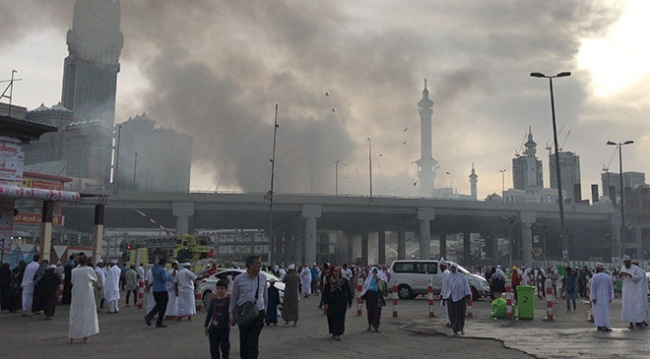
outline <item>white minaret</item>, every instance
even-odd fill
[[[526,184],[526,189],[532,189],[540,187],[540,183],[538,183],[538,174],[539,170],[537,165],[536,148],[536,144],[533,139],[532,130],[529,126],[528,140],[525,144],[526,150],[525,148],[524,154],[526,157],[526,178],[525,176]]]
[[[477,181],[478,175],[476,175],[474,167],[474,165],[472,162],[472,166],[471,173],[469,176],[470,179],[471,195],[472,198],[477,199]]]
[[[415,161],[418,167],[418,176],[420,184],[419,189],[419,195],[422,197],[432,197],[434,190],[434,180],[436,176],[435,170],[437,162],[432,156],[432,109],[434,102],[429,99],[429,93],[427,87],[427,82],[425,78],[422,99],[418,102],[419,112],[421,120],[421,158]]]

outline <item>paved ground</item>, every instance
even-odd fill
[[[436,318],[428,318],[427,300],[421,297],[415,300],[399,301],[399,318],[393,318],[390,305],[384,309],[379,333],[366,332],[366,317],[357,317],[355,307],[348,313],[345,334],[342,341],[337,342],[328,337],[326,319],[317,307],[317,297],[300,300],[300,320],[297,327],[265,327],[261,336],[261,358],[422,358],[426,357],[449,358],[490,358],[513,359],[537,357],[542,358],[649,358],[650,348],[646,345],[650,331],[628,331],[618,319],[620,311],[620,299],[612,304],[612,320],[616,329],[610,333],[598,333],[592,323],[586,321],[586,305],[581,305],[576,312],[567,313],[559,309],[555,322],[546,322],[545,302],[536,302],[535,320],[490,320],[489,300],[474,302],[474,317],[468,320],[465,337],[448,337],[450,331],[443,326],[440,309],[436,307]],[[100,314],[100,335],[91,337],[88,344],[67,344],[68,306],[59,307],[54,321],[44,321],[41,316],[29,317],[3,312],[0,318],[0,358],[60,358],[93,357],[97,358],[122,357],[148,358],[155,355],[161,358],[185,357],[194,358],[209,358],[208,342],[202,328],[205,312],[200,313],[190,322],[171,322],[168,328],[158,329],[144,325],[143,311],[122,306],[121,313],[112,315]],[[238,331],[236,327],[231,330],[232,357],[238,357]],[[564,303],[557,302],[557,306],[564,307]]]

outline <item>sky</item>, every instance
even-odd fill
[[[512,188],[512,159],[521,149],[530,126],[543,164],[545,187],[550,187],[547,146],[554,144],[548,80],[529,77],[532,71],[550,75],[569,70],[573,75],[553,81],[559,146],[580,156],[583,198],[590,198],[590,184],[599,184],[604,166],[617,173],[619,164],[614,148],[605,142],[636,142],[623,148],[624,171],[649,172],[650,130],[650,41],[650,2],[642,0],[475,1],[357,0],[353,1],[245,0],[195,0],[189,1],[121,0],[124,41],[117,91],[116,124],[144,112],[158,123],[194,137],[191,190],[265,192],[270,188],[275,106],[279,105],[274,187],[276,193],[334,194],[338,168],[338,194],[369,195],[369,148],[371,152],[373,196],[418,196],[416,160],[420,157],[420,120],[417,107],[426,78],[433,106],[433,156],[439,164],[435,187],[450,187],[462,194],[470,194],[469,175],[473,164],[478,176],[478,199],[501,191],[501,169],[505,169],[505,188]],[[31,110],[43,103],[49,107],[60,101],[64,59],[67,55],[66,32],[71,26],[74,0],[0,0],[3,37],[0,41],[0,80],[10,79],[12,69],[18,71],[12,101]]]

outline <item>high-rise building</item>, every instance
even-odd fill
[[[109,180],[111,160],[111,155],[112,129],[108,127],[104,121],[97,119],[96,120],[80,121],[73,122],[65,127],[65,132],[64,157],[66,160],[66,175],[70,177],[74,177],[90,179],[99,184],[108,184]]]
[[[533,141],[533,137],[531,128],[529,128],[528,140],[525,144],[526,150],[521,154],[512,159],[513,167],[513,185],[514,189],[522,190],[537,189],[543,188],[543,171],[542,162],[536,156],[536,148],[537,144]]]
[[[189,135],[180,134],[172,129],[164,128],[156,128],[156,122],[143,113],[128,120],[116,126],[115,133],[120,133],[119,144],[119,154],[114,173],[117,190],[171,191],[188,191],[190,187],[190,180],[191,160],[193,141]]]
[[[73,25],[67,34],[67,41],[69,56],[65,59],[61,105],[73,111],[75,119],[80,121],[100,119],[106,122],[109,127],[113,127],[114,121],[117,75],[120,69],[119,58],[123,45],[123,36],[120,30],[120,16],[121,12],[119,0],[77,0],[74,6]]]
[[[562,198],[566,201],[576,202],[577,199],[581,199],[581,195],[576,193],[575,192],[576,187],[580,187],[581,182],[580,171],[580,159],[577,154],[567,151],[560,151],[559,155],[561,187],[565,196],[567,196]],[[550,188],[558,189],[556,165],[556,154],[549,154]]]
[[[26,112],[26,119],[30,121],[48,125],[57,128],[57,132],[43,134],[38,141],[33,141],[25,146],[25,164],[32,164],[59,161],[65,159],[65,128],[74,121],[73,116],[73,112],[63,106],[60,103],[49,108],[43,104],[37,108]]]
[[[66,126],[66,142],[67,176],[87,178],[109,186],[112,148],[112,130],[114,121],[117,75],[120,70],[119,58],[123,45],[123,36],[120,30],[121,9],[119,0],[77,0],[74,6],[73,25],[66,35],[69,54],[65,59],[61,102],[64,107],[73,111],[73,116],[76,122]]]
[[[609,188],[614,186],[617,201],[621,200],[620,199],[620,173],[605,172],[601,174],[602,189],[604,197],[610,197]],[[623,172],[623,184],[625,188],[638,189],[636,188],[647,186],[645,179],[645,173],[639,172],[630,171],[628,172]]]

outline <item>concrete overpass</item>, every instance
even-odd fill
[[[539,203],[511,203],[388,197],[305,195],[296,194],[276,194],[273,201],[274,233],[274,253],[280,254],[289,247],[294,255],[293,260],[300,263],[314,263],[317,257],[316,240],[318,231],[337,231],[343,234],[339,241],[347,241],[347,261],[351,261],[351,238],[361,236],[362,258],[367,259],[368,233],[378,233],[379,262],[385,262],[385,231],[398,232],[398,257],[404,257],[405,231],[419,232],[420,258],[430,257],[430,241],[433,235],[440,238],[441,255],[445,255],[445,234],[464,233],[465,246],[465,258],[469,258],[469,233],[483,233],[488,239],[488,255],[494,257],[497,252],[497,237],[519,237],[518,246],[523,262],[532,263],[533,235],[545,236],[550,252],[559,255],[559,221],[558,206]],[[105,226],[111,228],[139,228],[153,226],[147,219],[137,214],[133,209],[141,210],[163,226],[176,229],[177,233],[191,233],[194,228],[228,229],[239,228],[269,228],[270,218],[269,206],[262,193],[235,194],[231,193],[197,193],[131,192],[125,191],[107,198],[105,210]],[[570,256],[576,259],[590,247],[610,248],[615,257],[620,255],[621,239],[619,234],[620,216],[613,206],[567,205],[565,209],[566,226],[570,237]],[[97,200],[90,198],[80,203],[63,207],[67,225],[76,229],[82,229],[94,220],[92,208]]]

